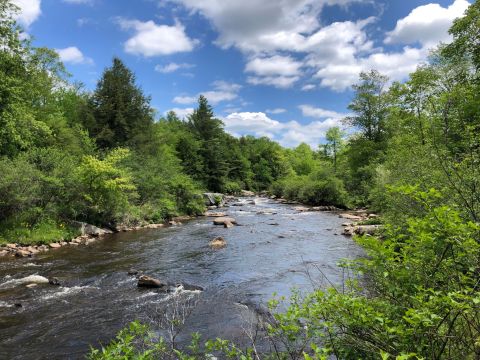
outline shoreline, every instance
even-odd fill
[[[351,222],[342,224],[344,229],[341,235],[350,236],[355,234],[362,235],[367,234],[372,235],[375,231],[379,229],[380,225],[361,225],[358,223],[376,217],[377,219],[378,215],[370,213],[364,209],[359,209],[347,210],[328,205],[324,206],[313,206],[286,199],[264,194],[232,196],[225,195],[225,202],[223,206],[207,206],[207,210],[204,214],[195,216],[185,215],[181,215],[163,223],[155,223],[132,227],[120,226],[114,231],[107,229],[103,229],[89,224],[83,223],[85,227],[90,227],[94,229],[93,233],[84,233],[70,240],[60,240],[46,244],[35,244],[23,245],[19,243],[9,243],[4,245],[0,245],[0,258],[8,257],[12,258],[32,258],[36,255],[52,250],[59,249],[68,246],[72,247],[81,246],[87,246],[103,239],[104,237],[115,233],[137,231],[147,229],[157,229],[182,225],[183,222],[203,217],[216,217],[208,214],[213,208],[220,209],[227,206],[232,202],[238,202],[242,198],[262,198],[275,201],[281,204],[292,205],[294,210],[300,213],[305,212],[331,212]]]

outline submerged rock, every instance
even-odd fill
[[[137,285],[138,287],[157,288],[168,288],[168,283],[154,278],[146,275],[143,275],[139,277]]]
[[[60,286],[60,282],[58,278],[54,277],[48,279],[48,283],[51,285],[58,286]]]
[[[225,247],[226,247],[227,243],[225,239],[222,237],[216,237],[216,238],[212,240],[209,244],[211,248],[216,249],[221,249]]]

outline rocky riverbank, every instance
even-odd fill
[[[165,223],[151,224],[147,224],[131,227],[120,225],[113,230],[97,227],[93,225],[81,222],[72,221],[71,225],[78,229],[80,235],[68,241],[61,240],[47,244],[40,244],[24,245],[13,242],[0,247],[0,256],[10,256],[20,258],[32,257],[40,253],[65,247],[88,246],[103,238],[107,235],[116,232],[136,231],[143,229],[157,229],[172,226],[178,226],[194,217],[188,216],[178,216]],[[243,191],[239,197],[229,196],[219,193],[204,193],[205,205],[208,210],[201,216],[212,217],[214,225],[221,225],[228,229],[238,224],[235,219],[227,216],[225,212],[214,211],[226,206],[230,206],[241,207],[241,206],[255,204],[255,199],[244,200],[242,197],[251,197],[259,195],[249,191]],[[362,224],[363,222],[377,218],[378,215],[366,212],[365,210],[354,210],[338,214],[340,217],[346,219],[342,235],[351,236],[355,234],[362,235],[368,234],[373,235],[380,229],[381,225],[373,225]],[[338,212],[343,211],[333,206],[306,206],[293,201],[288,200],[271,196],[270,199],[280,203],[294,205],[293,210],[300,212],[310,212],[321,211]],[[273,213],[267,211],[263,211],[258,213],[268,215]],[[266,197],[266,194],[260,194],[260,196]]]

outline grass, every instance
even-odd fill
[[[17,224],[8,224],[6,227],[0,226],[0,230],[3,227],[0,231],[0,245],[10,243],[17,243],[23,245],[31,245],[48,244],[53,242],[69,240],[79,235],[80,235],[79,231],[70,227],[63,223],[50,220],[46,220],[32,226],[28,226],[30,225],[25,223]]]

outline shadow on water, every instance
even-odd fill
[[[157,308],[172,301],[173,295],[136,287],[136,278],[126,273],[133,269],[170,282],[194,284],[204,288],[183,332],[198,331],[209,337],[239,338],[246,307],[244,303],[259,304],[266,302],[273,294],[288,295],[293,286],[305,292],[312,289],[311,280],[322,281],[322,272],[332,283],[341,284],[343,271],[336,266],[340,259],[358,257],[361,251],[350,238],[339,235],[342,220],[334,214],[317,212],[296,213],[291,206],[257,198],[257,204],[225,209],[229,215],[235,217],[240,225],[230,229],[213,226],[210,218],[195,219],[181,226],[115,234],[91,245],[50,251],[33,259],[0,259],[0,359],[81,359],[91,344],[107,343],[123,326],[134,319],[149,320]],[[33,275],[44,277],[56,277],[62,282],[60,287],[42,284],[29,288],[23,279]],[[228,244],[226,248],[217,251],[210,249],[207,243],[216,236],[223,236]],[[261,210],[267,214],[257,214]]]

